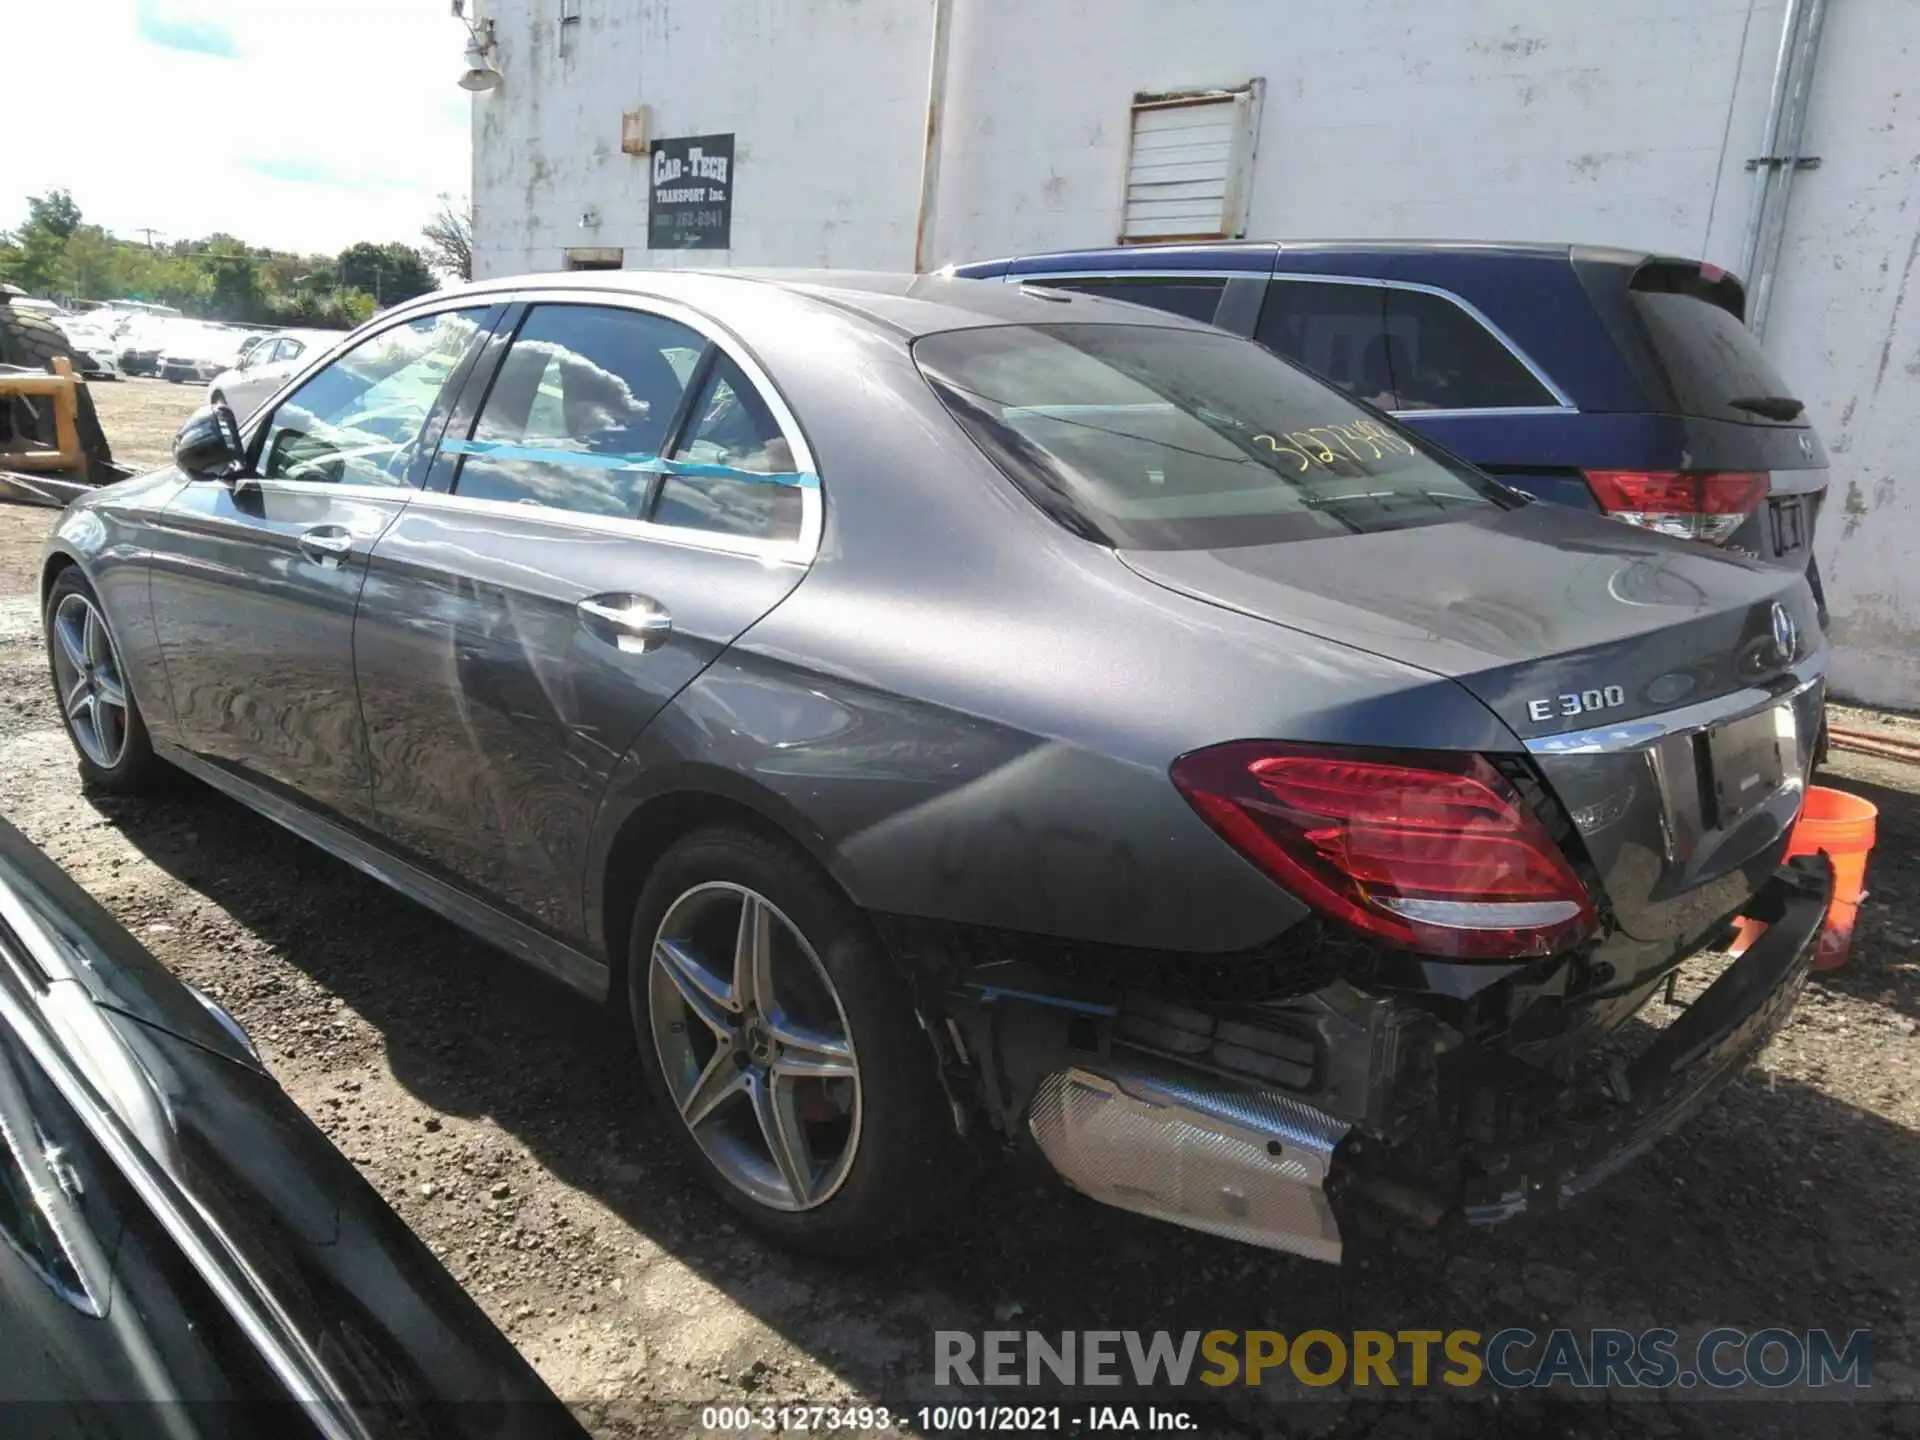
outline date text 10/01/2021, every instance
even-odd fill
[[[702,1429],[714,1432],[830,1432],[869,1433],[909,1427],[926,1433],[1063,1433],[1067,1431],[1110,1433],[1178,1433],[1195,1431],[1199,1424],[1188,1411],[1148,1405],[1035,1406],[964,1404],[931,1406],[896,1412],[880,1406],[711,1406],[703,1408],[700,1418]]]

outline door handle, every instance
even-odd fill
[[[307,557],[323,565],[338,565],[348,557],[353,547],[353,536],[344,527],[335,525],[313,527],[301,533],[298,540],[299,547]]]
[[[671,617],[665,608],[649,597],[636,594],[609,594],[586,598],[577,603],[577,612],[589,630],[604,639],[610,639],[623,653],[640,654],[657,649],[667,641],[672,631]]]

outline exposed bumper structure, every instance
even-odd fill
[[[1556,1209],[1603,1182],[1705,1105],[1783,1028],[1805,983],[1818,944],[1832,890],[1832,870],[1823,857],[1797,861],[1779,870],[1742,913],[1767,923],[1766,932],[1614,1077],[1609,1105],[1575,1115],[1522,1144],[1471,1151],[1472,1171],[1460,1200],[1466,1218],[1473,1223],[1495,1223],[1527,1211]]]
[[[1340,1231],[1324,1190],[1334,1149],[1350,1127],[1310,1106],[1272,1091],[1230,1087],[1210,1076],[1181,1074],[1175,1067],[1133,1061],[1100,1063],[1106,1074],[1078,1065],[1048,1075],[1037,1088],[1027,1117],[1030,1132],[1061,1177],[1090,1197],[1116,1207],[1238,1241],[1338,1264],[1341,1257]]]
[[[1415,1111],[1402,1111],[1396,1137],[1379,1134],[1356,1111],[1346,1119],[1271,1085],[1151,1054],[1124,1041],[1053,1059],[1032,1089],[1024,1123],[1049,1163],[1076,1190],[1118,1208],[1243,1242],[1338,1264],[1343,1245],[1332,1198],[1346,1191],[1429,1225],[1450,1217],[1481,1225],[1563,1205],[1600,1184],[1703,1106],[1784,1026],[1808,974],[1831,891],[1831,869],[1818,857],[1781,868],[1742,912],[1769,925],[1765,934],[1637,1054],[1576,1081],[1496,1055],[1455,1054],[1456,1074]],[[1471,1138],[1467,1113],[1488,1097],[1531,1118],[1497,1140]],[[1503,1075],[1497,1096],[1470,1098],[1470,1082],[1491,1057]],[[1380,1074],[1379,1056],[1409,1051],[1398,1041],[1363,1058]]]

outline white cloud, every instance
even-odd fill
[[[6,24],[8,53],[36,61],[7,68],[8,114],[45,118],[45,132],[10,147],[0,174],[0,229],[24,219],[26,197],[59,187],[70,190],[86,218],[126,237],[150,226],[164,239],[195,238],[217,230],[279,249],[331,252],[357,240],[415,242],[440,193],[464,194],[469,186],[469,98],[455,86],[467,37],[442,0],[92,0],[86,5],[12,7]]]

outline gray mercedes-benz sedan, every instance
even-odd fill
[[[213,408],[182,429],[172,467],[89,494],[66,512],[47,548],[43,589],[50,664],[86,780],[124,790],[185,770],[626,1015],[685,1154],[743,1214],[782,1240],[840,1252],[887,1243],[933,1212],[972,1157],[1017,1150],[1104,1202],[1246,1241],[1337,1260],[1347,1206],[1382,1205],[1416,1221],[1493,1220],[1577,1196],[1698,1106],[1780,1026],[1804,979],[1831,881],[1822,860],[1781,864],[1820,718],[1826,650],[1805,578],[1519,496],[1249,341],[1128,305],[1053,291],[927,277],[673,272],[523,277],[438,293],[381,315],[238,424]],[[1686,967],[1723,970],[1683,1011],[1648,1002]],[[1735,963],[1712,953],[1743,915],[1769,928]]]

